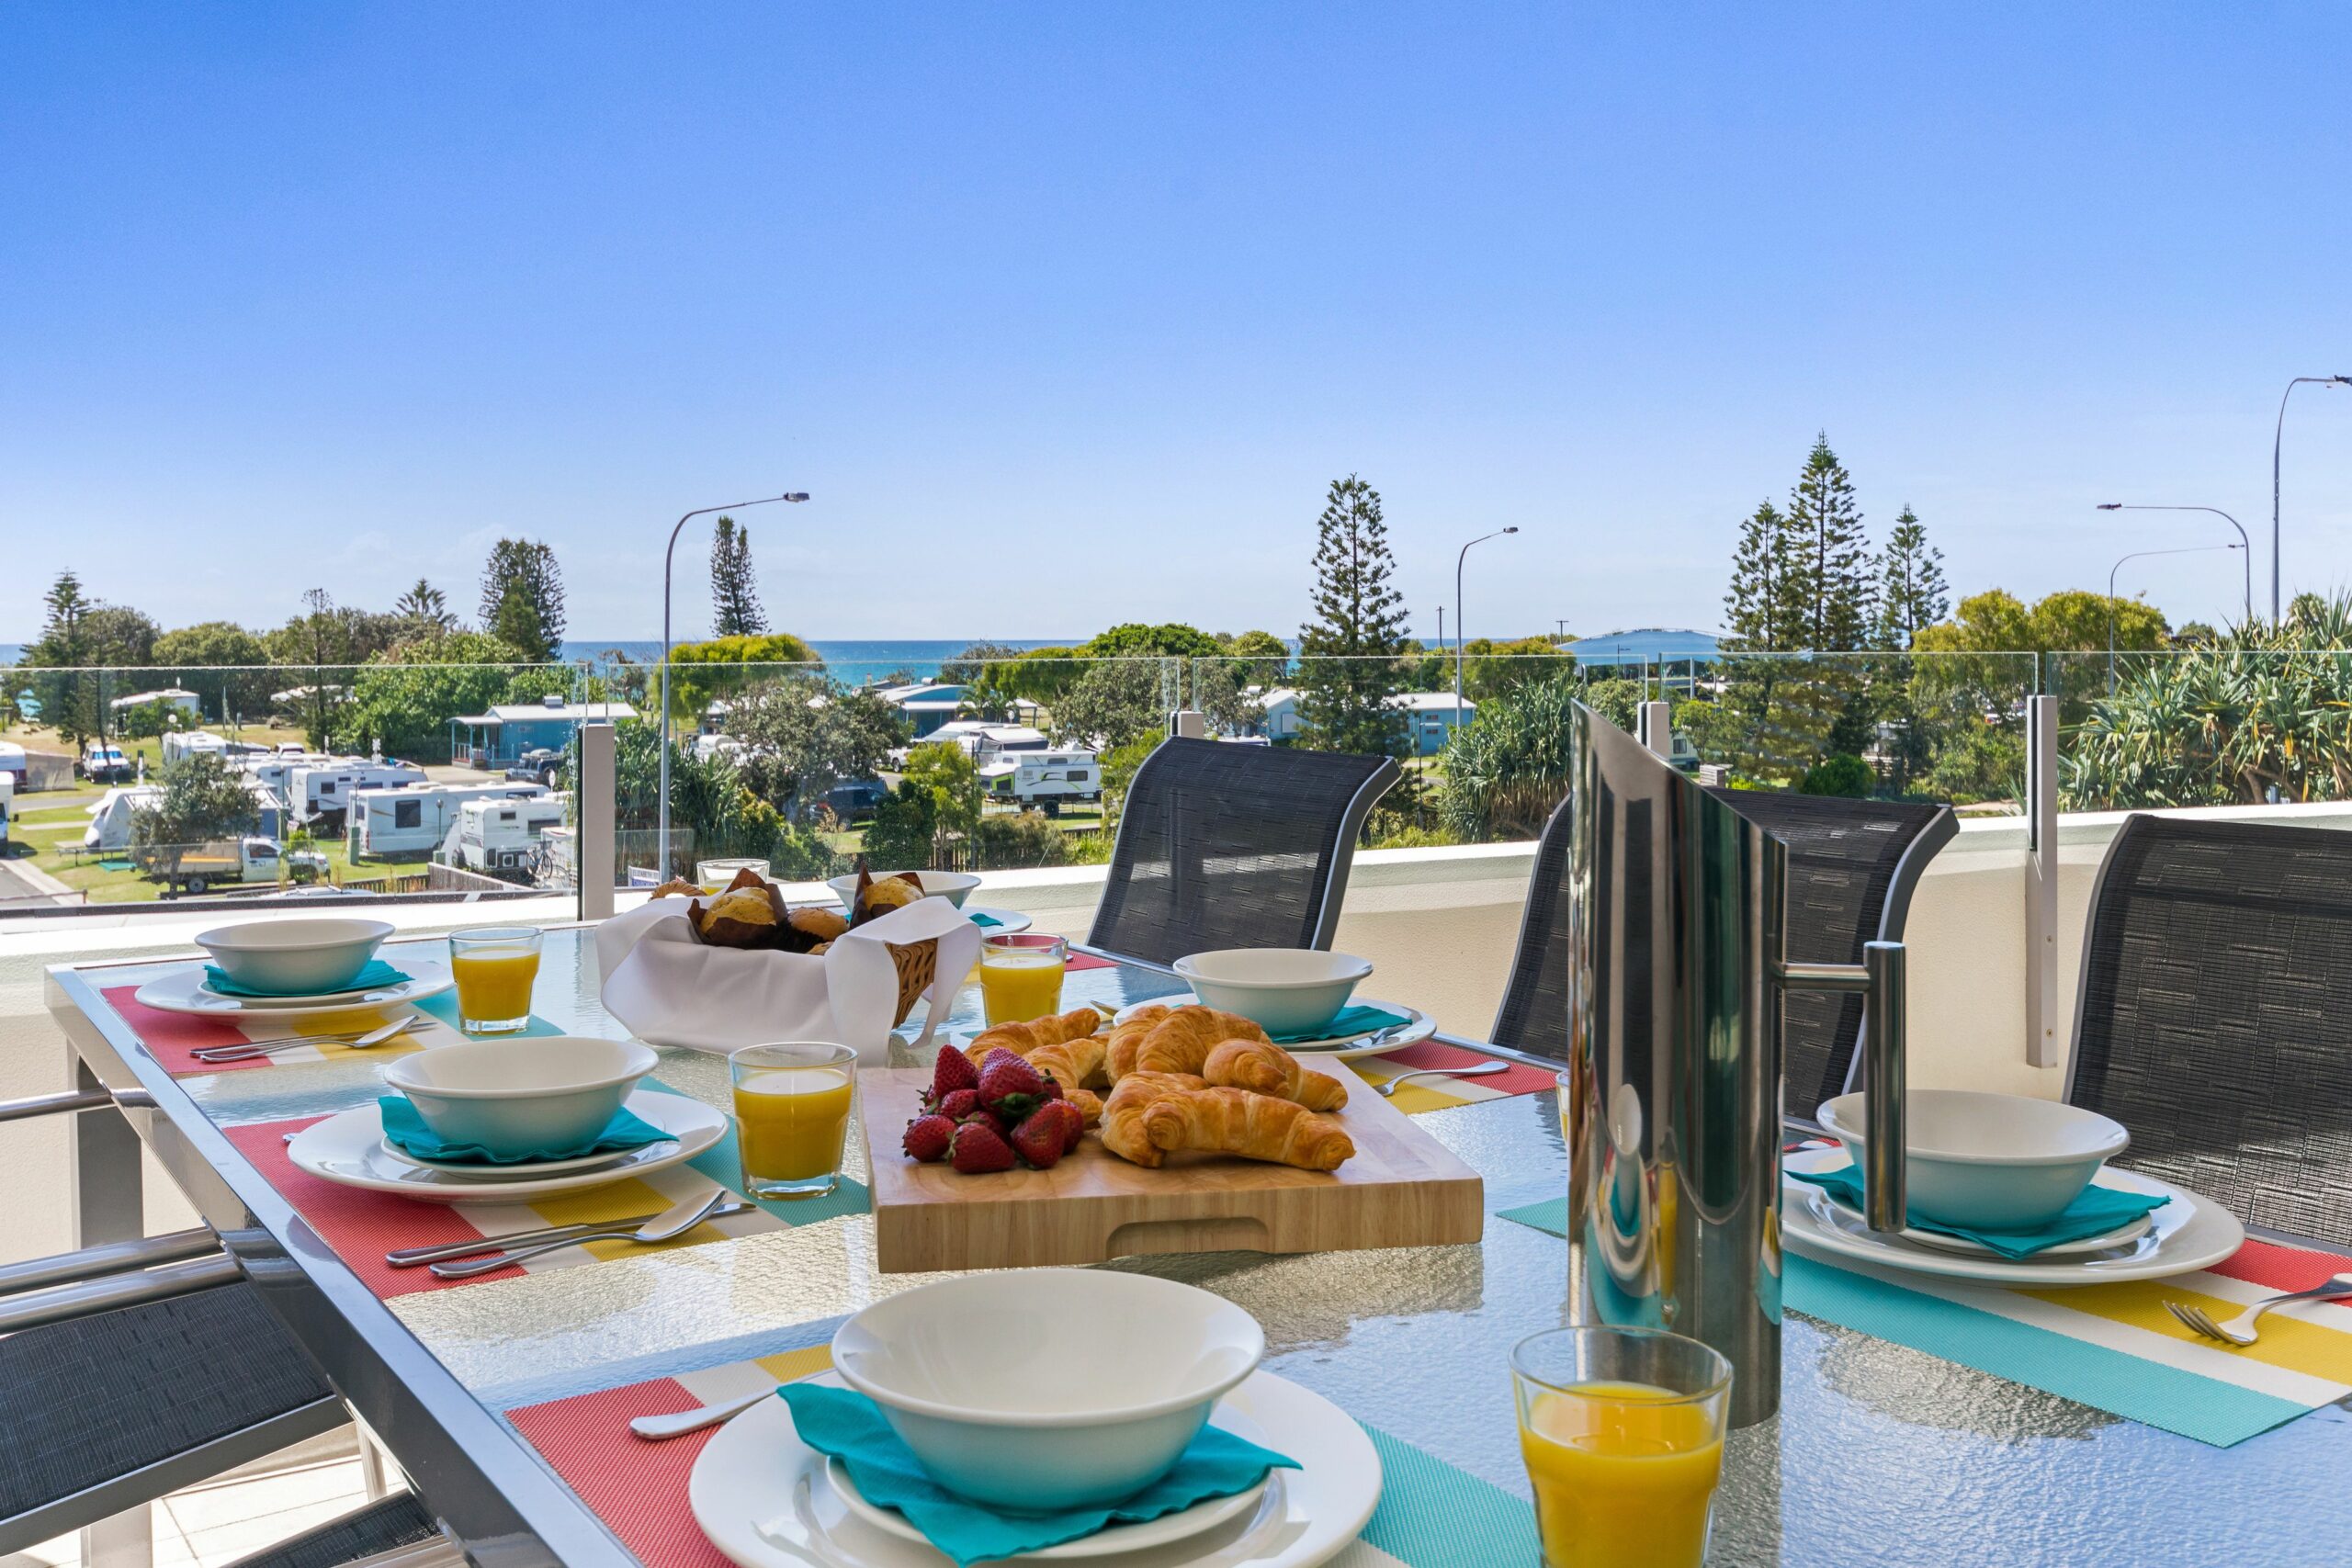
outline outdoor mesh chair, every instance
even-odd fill
[[[1125,798],[1106,887],[1086,945],[1106,954],[1163,966],[1191,953],[1227,948],[1271,947],[1329,949],[1357,837],[1373,805],[1398,776],[1397,764],[1386,757],[1172,738],[1163,741],[1138,768]]]
[[[1958,829],[1949,808],[1941,806],[1712,789],[1711,794],[1781,840],[1788,852],[1785,952],[1791,961],[1859,964],[1866,941],[1900,941],[1917,875]],[[1490,1037],[1495,1044],[1554,1060],[1566,1059],[1568,951],[1566,916],[1570,803],[1565,800],[1555,811],[1540,839],[1513,965]],[[1807,1122],[1817,1104],[1851,1088],[1862,1018],[1862,998],[1794,992],[1784,995],[1783,1036],[1787,1106]]]
[[[2132,1140],[2120,1164],[2177,1182],[2222,1203],[2251,1226],[2352,1249],[2352,833],[2309,828],[2132,815],[2109,847],[2093,894],[2066,1099],[2122,1122]]]

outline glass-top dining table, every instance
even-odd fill
[[[381,1057],[361,1055],[176,1076],[108,997],[167,974],[188,961],[52,968],[48,999],[88,1071],[130,1103],[125,1116],[453,1532],[481,1563],[697,1562],[693,1551],[634,1552],[609,1524],[615,1506],[549,1460],[527,1413],[553,1407],[593,1416],[605,1392],[824,1346],[846,1314],[939,1275],[879,1273],[871,1215],[850,1210],[678,1250],[624,1249],[594,1264],[385,1296],[296,1209],[256,1129],[365,1106],[383,1091]],[[1792,1313],[1785,1321],[1781,1414],[1730,1438],[1709,1562],[1743,1565],[2307,1562],[2352,1543],[2352,1411],[2331,1404],[2229,1447],[2208,1446],[1878,1337]],[[1566,1161],[1554,1094],[1539,1091],[1430,1111],[1414,1121],[1483,1176],[1487,1221],[1476,1245],[1281,1256],[1227,1252],[1124,1259],[1113,1265],[1185,1280],[1238,1303],[1264,1325],[1268,1368],[1325,1396],[1386,1440],[1392,1505],[1339,1562],[1436,1568],[1532,1562],[1532,1536],[1506,1359],[1514,1341],[1566,1321],[1568,1249],[1561,1239],[1498,1213],[1561,1195]],[[591,932],[568,927],[548,932],[533,1012],[560,1032],[626,1037],[602,1006]],[[1116,964],[1070,973],[1064,998],[1121,1006],[1181,988],[1164,971]],[[78,1171],[85,1213],[136,1213],[137,1168],[118,1148]],[[669,1088],[724,1109],[729,1088],[723,1056],[663,1048],[658,1075]],[[684,1484],[679,1461],[650,1447],[632,1484],[655,1504]],[[1452,1484],[1403,1496],[1398,1458],[1426,1456]],[[957,994],[948,1030],[978,1026],[977,987]]]

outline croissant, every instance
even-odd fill
[[[1170,1005],[1155,1003],[1141,1006],[1110,1031],[1106,1050],[1105,1073],[1110,1081],[1115,1084],[1136,1069],[1135,1061],[1143,1041],[1157,1023],[1174,1010]]]
[[[1121,1079],[1102,1109],[1100,1136],[1105,1149],[1142,1167],[1156,1168],[1161,1165],[1164,1156],[1145,1133],[1144,1117],[1150,1107],[1166,1098],[1183,1095],[1206,1088],[1202,1079],[1192,1076],[1132,1073]]]
[[[1166,1153],[1187,1150],[1223,1153],[1317,1171],[1331,1171],[1353,1155],[1355,1146],[1335,1119],[1311,1112],[1296,1102],[1227,1087],[1155,1096],[1139,1108],[1141,1129],[1154,1149]],[[1107,1112],[1105,1140],[1109,1142]]]
[[[1340,1079],[1304,1067],[1289,1052],[1271,1043],[1238,1039],[1223,1042],[1209,1051],[1201,1073],[1210,1086],[1232,1087],[1297,1102],[1317,1112],[1343,1109],[1350,1094]]]
[[[1271,1043],[1263,1031],[1253,1021],[1238,1015],[1200,1006],[1186,1006],[1176,1009],[1154,1025],[1136,1054],[1135,1070],[1200,1074],[1212,1048],[1224,1042],[1236,1039]]]
[[[967,1045],[966,1054],[977,1066],[993,1048],[1007,1048],[1026,1058],[1042,1046],[1062,1043],[1091,1036],[1102,1025],[1103,1014],[1098,1010],[1090,1006],[1030,1021],[997,1024],[983,1030]],[[1065,1084],[1066,1089],[1079,1087],[1074,1084]]]

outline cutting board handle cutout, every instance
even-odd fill
[[[1229,1250],[1272,1251],[1271,1235],[1265,1222],[1254,1216],[1234,1215],[1219,1217],[1132,1222],[1116,1227],[1107,1240],[1105,1257],[1124,1257]]]

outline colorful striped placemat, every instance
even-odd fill
[[[2037,1291],[1782,1255],[1785,1307],[2216,1447],[2228,1447],[2352,1393],[2352,1307],[2321,1303],[2297,1304],[2265,1318],[2257,1345],[2241,1349],[2203,1338],[2176,1322],[2162,1305],[2167,1299],[2192,1303],[2222,1319],[2265,1295],[2309,1288],[2352,1266],[2340,1255],[2249,1239],[2233,1258],[2210,1269],[2165,1279]],[[1566,1201],[1564,1198],[1501,1212],[1500,1216],[1558,1236],[1567,1234]]]
[[[334,1253],[381,1299],[517,1277],[654,1250],[673,1249],[867,1212],[871,1198],[863,1184],[846,1179],[831,1195],[792,1202],[762,1202],[752,1211],[706,1223],[672,1242],[652,1245],[603,1240],[558,1250],[504,1269],[457,1280],[436,1278],[425,1268],[393,1269],[383,1255],[401,1248],[511,1235],[550,1226],[625,1219],[656,1213],[723,1187],[733,1192],[741,1180],[733,1128],[695,1159],[639,1177],[629,1177],[594,1188],[508,1203],[450,1205],[329,1183],[296,1168],[287,1154],[286,1135],[323,1119],[309,1117],[231,1128],[224,1134],[300,1213]],[[673,1093],[650,1078],[646,1089]]]
[[[451,990],[411,1003],[380,1008],[359,1008],[283,1020],[248,1014],[235,1021],[160,1010],[136,1002],[136,985],[103,990],[105,999],[137,1034],[153,1057],[174,1077],[206,1075],[367,1055],[390,1057],[469,1039],[459,1031],[455,991]],[[393,1021],[407,1008],[431,1021],[388,1043],[361,1053],[335,1044],[298,1046],[267,1057],[232,1063],[208,1063],[196,1059],[194,1051],[322,1033],[362,1032]],[[524,1034],[554,1034],[565,1032],[534,1015]]]
[[[829,1345],[817,1346],[510,1410],[505,1416],[597,1516],[650,1568],[728,1568],[693,1520],[686,1492],[695,1461],[716,1429],[656,1443],[637,1439],[627,1429],[631,1419],[742,1397],[776,1383],[823,1371],[831,1365]],[[1383,1465],[1383,1497],[1360,1539],[1333,1560],[1337,1568],[1479,1568],[1539,1562],[1540,1548],[1531,1505],[1381,1430],[1365,1426]]]
[[[1555,1075],[1552,1071],[1514,1063],[1502,1072],[1469,1078],[1419,1077],[1399,1088],[1390,1102],[1409,1114],[1539,1092],[1555,1088]],[[1359,1058],[1344,1064],[1371,1084],[1380,1084],[1407,1072],[1430,1068],[1457,1070],[1496,1059],[1476,1050],[1430,1039],[1378,1056]]]

